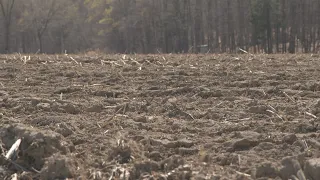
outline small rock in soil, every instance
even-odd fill
[[[41,98],[34,97],[30,99],[31,105],[35,106],[41,102]]]
[[[253,175],[257,178],[264,177],[274,178],[278,176],[278,171],[276,166],[270,162],[265,162],[267,163],[263,163],[258,166],[255,170],[255,174]]]
[[[39,103],[35,106],[37,106],[37,108],[47,111],[51,110],[50,109],[50,104],[48,103]]]
[[[234,140],[232,144],[231,149],[228,150],[230,151],[236,151],[247,150],[257,145],[258,143],[258,141],[244,138],[245,139],[242,139]]]
[[[285,135],[283,138],[283,142],[290,144],[292,144],[297,140],[297,136],[294,134],[287,134],[289,135]]]
[[[310,179],[314,180],[319,179],[320,175],[320,158],[315,158],[317,159],[311,159],[306,161],[305,168],[305,172],[307,177]]]
[[[286,157],[281,161],[282,167],[279,172],[282,179],[288,179],[293,175],[297,175],[297,172],[302,169],[301,168],[300,164],[297,160],[292,157]]]

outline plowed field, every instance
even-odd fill
[[[0,55],[0,152],[4,156],[0,158],[0,179],[9,179],[16,173],[19,179],[200,179],[226,180],[235,179],[320,179],[320,121],[320,57],[315,55],[187,55],[38,55],[24,56],[16,55]],[[21,143],[15,156],[9,160],[4,157],[11,147],[20,138]]]

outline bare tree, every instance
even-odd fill
[[[23,18],[24,18],[25,25],[28,26],[34,30],[39,43],[39,50],[42,54],[43,50],[43,36],[51,22],[53,21],[57,14],[59,14],[59,11],[63,11],[67,7],[64,1],[62,0],[29,0],[29,2],[26,2],[26,7]]]
[[[0,5],[2,14],[4,18],[4,22],[3,20],[5,30],[4,33],[5,33],[4,38],[5,46],[4,50],[6,53],[10,51],[10,29],[12,21],[13,7],[14,9],[15,0],[0,0]]]

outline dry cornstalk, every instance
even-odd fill
[[[126,105],[124,105],[120,107],[112,116],[108,118],[106,122],[110,122],[109,121],[113,120],[114,117],[122,110],[124,110],[124,106]],[[106,123],[100,127],[104,128],[108,125]]]
[[[241,119],[229,119],[228,122],[238,123],[239,122],[248,121],[252,119],[250,118],[245,118]]]
[[[89,179],[102,179],[102,173],[99,171],[97,171],[89,170],[90,174]]]
[[[111,62],[112,65],[117,65],[115,66],[123,67],[123,65],[121,65],[115,62]]]
[[[275,112],[271,110],[266,110],[266,111],[271,113],[275,115],[280,119],[283,121],[284,121],[283,117],[278,114]]]
[[[311,116],[311,117],[316,119],[318,117],[308,112],[305,112],[306,115]]]
[[[70,59],[76,63],[77,64],[79,64],[74,58],[70,56]]]
[[[286,92],[282,91],[282,92],[290,101],[295,102],[293,98],[289,96]]]
[[[2,153],[0,155],[5,156],[4,154],[4,150],[5,150],[1,141],[0,142],[0,150]]]
[[[127,63],[123,60],[120,61],[124,64],[122,65],[127,65]]]
[[[11,158],[17,151],[20,145],[21,141],[21,139],[18,139],[12,146],[8,152],[5,157],[7,158],[5,159],[11,159]]]
[[[272,111],[276,112],[276,109],[270,105],[267,106],[272,109]]]
[[[29,55],[27,59],[27,56],[21,56],[20,54],[20,60],[23,61],[24,64],[26,64],[28,60],[29,62],[31,58]]]
[[[254,55],[243,49],[239,48],[240,51],[246,54],[248,54],[252,56],[254,56]]]
[[[251,177],[251,175],[237,171],[235,171],[237,174],[242,175],[246,177]]]
[[[119,67],[123,67],[124,66],[119,64],[114,61],[109,61],[101,60],[101,64],[103,65],[107,64],[119,66]]]
[[[123,114],[127,113],[126,112],[126,109],[128,105],[126,102],[123,107]]]
[[[309,147],[306,141],[307,140],[302,140],[304,144],[305,148],[305,149],[309,149]]]
[[[15,173],[11,175],[11,180],[18,180],[18,176],[17,173]]]
[[[239,49],[240,51],[245,53],[248,54],[250,54],[248,52],[240,48]]]
[[[140,63],[134,59],[133,58],[129,58],[129,60],[130,60],[140,66],[141,66],[141,63]]]
[[[195,120],[195,119],[192,115],[192,114],[185,112],[184,113],[192,119]]]

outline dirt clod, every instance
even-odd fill
[[[297,176],[298,171],[302,170],[301,169],[300,162],[292,157],[286,157],[281,161],[282,167],[279,172],[282,179],[289,179],[292,175]]]
[[[243,139],[234,140],[231,147],[232,147],[231,151],[236,151],[247,150],[257,145],[259,143],[255,140],[245,138]]]
[[[256,168],[255,175],[253,175],[257,178],[264,177],[274,178],[278,176],[278,171],[276,166],[269,162],[265,163],[264,163],[260,165]]]
[[[74,178],[79,177],[82,170],[83,171],[84,170],[79,163],[75,162],[74,158],[63,155],[56,154],[48,158],[44,167],[41,171],[40,174],[41,179],[57,179]]]
[[[96,104],[94,105],[93,105],[87,108],[87,111],[90,112],[94,112],[98,113],[102,111],[103,109],[103,105],[101,104]]]
[[[307,160],[305,166],[305,170],[307,177],[313,180],[315,180],[320,177],[320,158],[315,158],[317,159],[311,159]]]
[[[285,143],[292,144],[297,140],[297,138],[295,134],[287,134],[289,135],[285,135],[283,138],[283,140]]]

